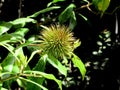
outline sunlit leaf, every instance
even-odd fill
[[[14,33],[1,35],[0,38],[0,42],[5,42],[3,43],[12,42],[18,42],[23,40],[25,35],[28,31],[28,28],[21,28],[17,29]]]
[[[19,86],[24,88],[25,90],[26,88],[27,81],[26,83],[25,81],[18,78],[16,79],[18,80],[16,80]]]
[[[79,39],[75,41],[74,44],[73,44],[75,49],[81,45],[81,41]]]
[[[5,35],[0,35],[0,40],[1,44],[2,42],[6,43],[4,42],[10,42],[10,40],[13,36],[10,34],[3,34]]]
[[[4,72],[11,72],[12,70],[15,59],[14,55],[13,57],[14,52],[13,54],[14,47],[12,47],[12,46],[8,44],[0,43],[0,46],[2,46],[7,49],[9,49],[7,50],[11,52],[12,53],[8,53],[8,54],[4,60],[3,60],[1,64],[3,71]]]
[[[46,64],[47,56],[48,55],[43,55],[38,61],[34,68],[31,70],[38,71],[44,72]],[[34,78],[35,77],[30,77],[29,79],[37,83],[42,85],[45,79],[43,78],[38,77]],[[30,84],[26,87],[30,90],[34,90],[32,89],[37,90],[41,90],[41,88],[39,87],[34,86],[36,85]]]
[[[0,25],[0,35],[1,35],[9,30],[12,26],[12,24],[8,22],[1,22]]]
[[[83,81],[86,73],[86,69],[84,64],[81,60],[77,55],[73,54],[73,56],[72,61],[74,65],[78,68],[82,76],[82,79]]]
[[[28,73],[38,76],[42,77],[41,76],[45,78],[50,80],[54,80],[58,85],[60,89],[61,90],[62,90],[62,82],[60,80],[56,79],[56,77],[52,74],[48,74],[43,72],[37,71],[25,71],[22,73],[28,74]]]
[[[20,18],[16,19],[12,21],[9,22],[13,24],[15,28],[20,28],[25,26],[27,22],[28,23],[31,23],[29,22],[34,23],[36,23],[36,20],[31,18]]]
[[[10,40],[10,42],[15,42],[22,41],[23,40],[25,35],[28,31],[30,29],[26,28],[21,28],[17,29],[14,33],[11,33],[12,37]]]
[[[9,90],[7,89],[2,87],[0,90]]]
[[[23,38],[25,35],[29,30],[28,28],[21,28],[17,29],[14,33],[15,34],[21,35]]]
[[[38,62],[33,69],[33,70],[44,71],[46,65],[47,55],[46,54],[44,55],[40,58]]]
[[[58,18],[60,23],[63,23],[67,21],[71,16],[72,15],[75,20],[75,17],[73,11],[72,13],[73,10],[76,6],[74,4],[70,4],[59,16]]]
[[[10,52],[5,59],[3,61],[1,65],[3,68],[3,72],[11,72],[12,71],[15,60],[15,58]]]
[[[62,1],[66,1],[64,0],[53,0],[54,3]]]
[[[58,71],[62,74],[66,76],[67,75],[67,71],[66,67],[62,65],[60,61],[53,56],[52,55],[48,55],[47,61],[54,67],[57,69],[58,69]]]
[[[48,89],[41,85],[31,80],[23,78],[24,77],[19,77],[19,79],[25,82],[28,82],[33,84],[37,86],[38,87],[39,87],[43,90],[48,90]],[[35,89],[34,88],[34,90],[35,90]]]
[[[15,65],[19,66],[20,67],[25,67],[25,66],[27,62],[27,58],[24,54],[23,48],[21,47],[22,48],[17,48],[15,51],[15,56],[17,56],[19,60],[17,60],[15,61]]]
[[[86,17],[83,15],[79,13],[80,16],[86,21],[88,21],[87,17]]]
[[[12,72],[15,73],[19,73],[20,71],[19,67],[17,65],[13,65]]]

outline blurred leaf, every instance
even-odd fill
[[[8,22],[1,22],[0,25],[0,35],[1,35],[9,30],[12,26],[12,24]]]
[[[1,81],[0,83],[0,90],[2,89],[2,87],[3,83]],[[0,74],[0,79],[1,77],[1,72]]]
[[[52,74],[48,74],[43,72],[37,71],[25,71],[22,73],[28,74],[28,73],[38,76],[42,77],[41,76],[45,78],[50,80],[54,80],[58,85],[60,89],[61,90],[62,90],[62,82],[60,80],[56,79],[56,77]]]
[[[15,34],[21,35],[23,38],[25,35],[29,30],[28,28],[21,28],[17,29],[14,33]]]
[[[72,11],[72,14],[71,14],[69,26],[72,31],[75,27],[77,23],[75,13],[76,12]]]
[[[4,43],[11,42],[9,43],[14,42],[18,42],[24,39],[25,34],[28,32],[28,28],[20,28],[18,29],[14,32],[15,33],[1,35],[0,38],[0,42]]]
[[[66,1],[64,0],[53,0],[53,3],[56,3],[62,1]]]
[[[101,41],[97,41],[97,45],[102,46],[103,44]]]
[[[75,41],[73,45],[74,46],[74,50],[75,49],[81,45],[81,41],[79,39]]]
[[[43,90],[48,90],[48,89],[41,85],[31,80],[23,78],[24,77],[19,77],[19,79],[25,82],[28,82],[33,84],[37,86],[38,87],[39,87]],[[28,85],[29,85],[29,84],[28,83]],[[33,89],[32,88],[32,90],[33,90]],[[34,88],[34,90],[35,90],[35,89]]]
[[[30,46],[32,48],[35,47],[36,48],[36,46],[31,46],[31,44],[33,44],[37,42],[39,42],[35,40],[35,37],[31,37],[27,40],[25,41],[27,42],[20,44],[20,45],[16,47],[16,49],[22,47],[26,47],[27,46],[28,50]],[[34,50],[31,50],[32,53]],[[35,50],[36,50],[37,49],[35,49]]]
[[[74,20],[75,18],[75,16],[73,12],[72,13],[73,10],[76,6],[74,4],[70,4],[59,16],[58,18],[60,23],[63,23],[67,21],[71,16],[72,14]]]
[[[9,49],[7,50],[11,52],[12,53],[8,53],[8,54],[4,60],[3,60],[1,64],[3,71],[4,72],[11,72],[12,70],[15,59],[14,55],[13,57],[14,52],[13,54],[14,47],[10,46],[12,45],[1,43],[0,41],[0,46],[2,46],[7,49]]]
[[[12,35],[10,34],[3,34],[5,35],[0,35],[0,42],[2,43],[5,42],[3,43],[8,42],[9,42],[12,37]]]
[[[88,21],[87,17],[86,17],[83,15],[79,13],[80,16],[86,21]]]
[[[62,65],[60,61],[53,56],[49,54],[47,60],[51,65],[57,69],[58,69],[59,72],[64,75],[67,76],[67,71],[66,67]]]
[[[21,69],[22,66],[22,70],[24,68],[27,62],[27,58],[24,54],[23,48],[21,46],[19,49],[18,47],[15,51],[15,57],[16,55],[19,60],[17,60],[15,61],[15,65],[16,65]]]
[[[16,73],[15,74],[20,72],[20,70],[18,66],[17,65],[13,65],[12,72],[12,73]]]
[[[73,54],[73,56],[72,61],[74,65],[78,68],[82,76],[82,79],[83,81],[86,73],[86,69],[85,66],[81,60],[77,55]]]
[[[25,35],[28,31],[30,29],[26,28],[21,28],[17,29],[14,33],[11,33],[12,37],[10,40],[10,42],[19,42],[23,40]]]
[[[15,58],[10,52],[5,59],[3,61],[1,65],[3,68],[3,72],[11,72],[12,71],[15,60]]]
[[[95,6],[95,7],[99,12],[100,10],[101,16],[102,17],[104,13],[108,8],[110,4],[110,1],[112,0],[92,0],[92,2]]]
[[[35,71],[39,71],[44,72],[46,64],[47,55],[43,55],[39,60],[35,66],[32,70]],[[33,77],[30,77],[29,79],[41,85],[42,85],[44,80],[46,80],[44,78],[36,77],[37,78]],[[34,86],[36,85],[30,84],[26,87],[30,90],[34,90],[32,89],[37,90],[41,90],[41,88],[39,87]]]
[[[25,26],[27,22],[28,23],[31,23],[29,22],[33,23],[37,23],[35,22],[37,21],[31,18],[19,18],[17,19],[9,22],[13,24],[15,28],[20,28]]]
[[[45,69],[47,57],[46,53],[45,55],[44,55],[40,58],[38,62],[33,69],[33,70],[37,71],[36,70],[40,71],[44,71]]]
[[[7,90],[9,89],[3,88],[0,89],[1,90]]]
[[[39,11],[27,17],[34,18],[43,13],[44,13],[48,12],[52,10],[59,9],[61,7],[57,6],[52,6],[54,7],[49,7],[45,9]]]
[[[26,90],[26,85],[27,83],[25,81],[18,78],[17,78],[16,82],[17,80],[17,82],[20,87],[24,88],[24,90]]]

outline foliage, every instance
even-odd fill
[[[0,24],[0,49],[2,50],[6,49],[6,52],[2,52],[5,54],[4,58],[0,52],[0,55],[1,59],[0,60],[0,90],[9,89],[13,88],[11,87],[14,82],[17,82],[18,86],[26,90],[41,90],[41,89],[45,90],[49,90],[49,79],[51,83],[52,81],[56,82],[54,89],[58,90],[58,89],[62,90],[63,86],[67,88],[71,86],[76,83],[73,77],[70,77],[71,72],[73,72],[72,69],[79,71],[79,73],[78,77],[83,81],[89,77],[85,75],[87,71],[86,69],[89,65],[88,66],[89,62],[84,63],[84,59],[82,63],[82,61],[80,57],[74,52],[81,44],[81,42],[79,38],[75,37],[74,36],[73,32],[76,27],[78,18],[82,18],[86,23],[89,23],[89,18],[84,15],[81,13],[81,9],[87,8],[88,10],[89,11],[95,14],[100,15],[101,19],[106,12],[110,4],[110,0],[92,0],[91,2],[88,0],[82,0],[83,5],[82,6],[78,6],[73,2],[66,4],[67,6],[63,5],[65,6],[61,5],[61,3],[69,2],[66,0],[52,0],[51,2],[47,2],[46,8],[34,13],[34,14],[24,17],[18,18],[12,21],[4,22],[6,21],[1,21]],[[97,55],[99,56],[107,47],[111,46],[111,40],[110,35],[111,35],[109,31],[105,30],[105,32],[99,35],[100,41],[97,42],[98,46],[98,50],[93,52],[93,55]],[[58,70],[55,72],[48,72],[46,71],[51,71],[49,67],[52,66],[52,69]],[[92,10],[91,6],[94,6],[94,9]]]
[[[66,57],[63,52],[68,55],[69,51],[68,52],[64,52],[68,49],[70,49],[71,47],[69,48],[69,42],[70,42],[70,44],[73,43],[74,46],[77,47],[76,45],[80,46],[77,43],[79,43],[78,41],[75,45],[74,42],[72,42],[72,37],[70,32],[70,35],[68,29],[63,27],[59,27],[66,30],[65,33],[70,40],[70,41],[64,41],[66,44],[65,43],[65,47],[67,47],[61,51],[62,47],[58,47],[57,44],[56,45],[53,49],[53,50],[56,49],[55,52],[55,53],[51,53],[51,52],[51,48],[49,51],[49,47],[45,50],[43,47],[45,46],[44,43],[42,48],[41,44],[42,42],[34,37],[26,39],[25,37],[28,32],[30,32],[30,29],[25,26],[29,23],[35,24],[38,22],[32,17],[37,17],[39,14],[47,12],[54,9],[59,9],[56,7],[49,7],[34,14],[25,18],[19,18],[15,20],[7,22],[1,22],[0,25],[0,46],[8,50],[8,54],[6,54],[5,58],[1,61],[0,68],[0,77],[1,89],[8,89],[12,88],[9,86],[15,81],[17,82],[19,86],[23,87],[25,89],[29,89],[29,90],[33,88],[37,90],[39,89],[48,90],[47,88],[42,85],[45,77],[45,79],[48,79],[53,80],[57,83],[60,90],[62,90],[62,83],[60,80],[56,79],[54,75],[52,74],[48,74],[44,72],[46,65],[47,60],[52,66],[58,69],[58,71],[66,77],[67,77],[67,71],[66,66],[62,64],[63,63],[58,60],[58,57],[53,57],[55,56],[52,54],[58,53],[58,55],[58,56],[62,55],[62,59],[64,59],[68,62]],[[39,54],[40,54],[40,56],[39,60],[38,58],[38,62],[31,70],[31,66],[29,66],[29,63],[33,58],[35,54]],[[24,48],[27,47],[31,46],[32,44],[36,46],[33,46],[34,49],[32,51],[30,56],[29,57],[26,55],[25,54]],[[85,69],[84,73],[83,71],[81,71],[83,79],[84,78],[86,70],[83,63],[79,63],[78,61],[79,65],[75,64],[79,69],[81,69],[80,67],[84,68]],[[40,43],[39,50],[38,48],[36,49],[37,46],[35,45],[39,45]],[[50,31],[51,35],[55,31]],[[45,39],[53,39],[49,37]],[[47,36],[47,32],[44,36],[45,37]],[[39,53],[44,52],[44,55]],[[32,88],[30,85],[32,82]],[[62,30],[55,30],[57,31],[61,31]],[[61,32],[61,34],[65,34],[62,32]],[[49,52],[45,52],[44,51],[48,50],[47,51]],[[70,54],[72,51],[70,50]],[[68,36],[67,34],[68,31]],[[57,36],[60,37],[62,36]],[[64,40],[64,35],[63,38]],[[67,45],[68,43],[68,46],[66,46]],[[36,78],[38,79],[33,79]],[[52,29],[54,29],[53,27]],[[59,53],[57,52],[61,52]],[[63,55],[61,54],[63,53]],[[68,64],[67,62],[66,64]],[[58,48],[58,51],[57,49]],[[27,84],[28,83],[30,84]]]

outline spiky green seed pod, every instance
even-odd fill
[[[61,25],[51,25],[51,26],[44,28],[40,34],[40,40],[41,42],[39,46],[41,46],[39,47],[43,50],[43,54],[44,53],[50,54],[57,58],[70,57],[72,53],[75,48],[74,49],[74,44],[76,41],[75,37],[73,37],[73,32],[71,32],[71,31],[67,26]]]

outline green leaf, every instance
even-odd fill
[[[28,74],[28,73],[32,74],[36,76],[40,76],[41,78],[41,76],[45,78],[50,80],[54,80],[58,85],[60,89],[61,90],[62,90],[62,82],[60,80],[56,79],[56,77],[52,74],[47,74],[43,72],[37,71],[25,71],[22,73]]]
[[[19,18],[13,21],[11,21],[9,22],[13,24],[15,28],[20,28],[25,26],[27,22],[28,23],[31,23],[29,22],[33,23],[37,23],[35,22],[37,21],[31,18]]]
[[[12,37],[12,35],[10,34],[3,34],[5,35],[0,35],[0,42],[2,43],[5,42],[3,43],[7,42],[10,42],[10,40]]]
[[[26,86],[27,83],[25,81],[18,78],[16,79],[18,80],[16,80],[19,86],[23,88],[25,89],[23,90],[26,90],[27,87]]]
[[[0,89],[1,90],[7,90],[9,89],[3,88]]]
[[[11,42],[9,43],[14,42],[18,42],[24,39],[25,34],[28,32],[28,28],[20,28],[18,29],[14,32],[15,33],[1,35],[0,37],[0,41],[2,44],[2,42],[4,43]]]
[[[36,43],[35,37],[34,37],[32,38],[31,38],[27,40],[26,41],[26,42],[21,44],[17,47],[16,48],[16,49],[22,47],[26,47],[26,45],[29,50],[29,47],[31,47],[33,48],[33,46],[30,46],[28,45]],[[32,51],[34,51],[33,49]],[[36,49],[35,48],[35,50],[36,50]]]
[[[48,12],[52,10],[59,9],[61,7],[57,6],[52,6],[54,7],[49,7],[45,9],[39,11],[27,17],[34,18],[43,13],[44,13]]]
[[[79,14],[84,20],[88,22],[88,18],[83,15],[79,13]]]
[[[35,71],[39,71],[44,72],[46,64],[47,55],[46,54],[42,56],[39,60],[35,66],[32,70]],[[31,77],[29,79],[41,85],[42,85],[44,80],[46,80],[44,78],[36,77],[37,78]],[[34,90],[32,89],[37,90],[41,90],[41,88],[39,87],[34,86],[36,85],[31,84],[26,87],[30,90]]]
[[[38,87],[39,87],[43,90],[48,90],[48,89],[41,85],[31,80],[23,78],[24,77],[19,77],[19,79],[25,82],[28,82],[33,84],[37,86]],[[28,88],[28,90],[29,90],[29,89]],[[32,90],[33,90],[33,89],[32,88]],[[34,90],[35,90],[35,89],[34,88]]]
[[[45,55],[44,55],[40,58],[38,62],[33,69],[33,70],[37,71],[36,70],[40,71],[44,71],[45,69],[47,57],[46,53]]]
[[[47,60],[51,65],[57,69],[58,69],[59,72],[64,75],[67,76],[67,70],[65,66],[63,66],[59,60],[53,56],[49,54]]]
[[[76,20],[75,12],[73,10],[70,18],[69,26],[72,31],[75,27],[77,23]]]
[[[21,28],[17,29],[14,33],[11,33],[12,37],[10,40],[10,42],[19,42],[25,39],[24,38],[25,34],[30,30],[27,28]]]
[[[74,43],[74,45],[73,43],[74,49],[75,49],[81,45],[81,42],[78,38]]]
[[[21,67],[23,64],[23,67],[25,63],[26,65],[26,58],[23,53],[22,48],[20,48],[16,49],[13,53],[14,47],[10,46],[12,45],[6,44],[1,44],[0,42],[0,46],[1,45],[7,49],[8,49],[10,53],[8,55],[3,61],[1,65],[3,67],[3,71],[6,72],[12,72],[13,68],[13,67],[15,64],[15,62],[17,66]],[[17,68],[14,69],[19,70]]]
[[[1,65],[3,69],[3,72],[11,72],[12,70],[15,59],[14,55],[13,57],[14,53],[13,54],[14,47],[10,46],[12,45],[1,43],[0,41],[0,46],[2,46],[9,50],[11,53],[8,53],[8,54],[4,60],[2,61]]]
[[[71,16],[72,14],[74,17],[72,10],[73,12],[73,10],[76,6],[74,4],[70,4],[59,16],[58,18],[60,23],[63,23],[67,21]]]
[[[100,10],[101,15],[101,17],[108,8],[110,4],[110,1],[112,0],[92,0],[92,2],[95,6],[95,7],[99,12]]]
[[[12,72],[12,73],[16,73],[15,74],[20,72],[20,70],[18,66],[17,65],[13,65]]]
[[[2,87],[3,83],[1,81],[0,83],[0,90],[2,89]],[[1,79],[1,75],[0,73],[0,77]]]
[[[21,28],[17,29],[14,33],[15,34],[21,35],[23,38],[25,35],[29,30],[28,28]]]
[[[8,22],[1,22],[0,25],[0,35],[1,35],[9,30],[12,26],[12,24]]]
[[[74,65],[78,68],[82,76],[82,79],[83,81],[86,73],[86,69],[85,66],[81,60],[77,55],[73,54],[73,56],[72,61]]]
[[[3,72],[11,72],[12,71],[15,60],[15,58],[10,52],[5,59],[3,61],[1,65],[3,68]]]
[[[21,48],[17,48],[15,51],[15,57],[16,55],[19,60],[16,60],[15,62],[15,66],[16,64],[19,68],[23,67],[24,68],[27,62],[27,58],[24,54],[24,53],[22,46]]]
[[[64,0],[53,0],[53,3],[56,3],[62,1],[66,1]]]

